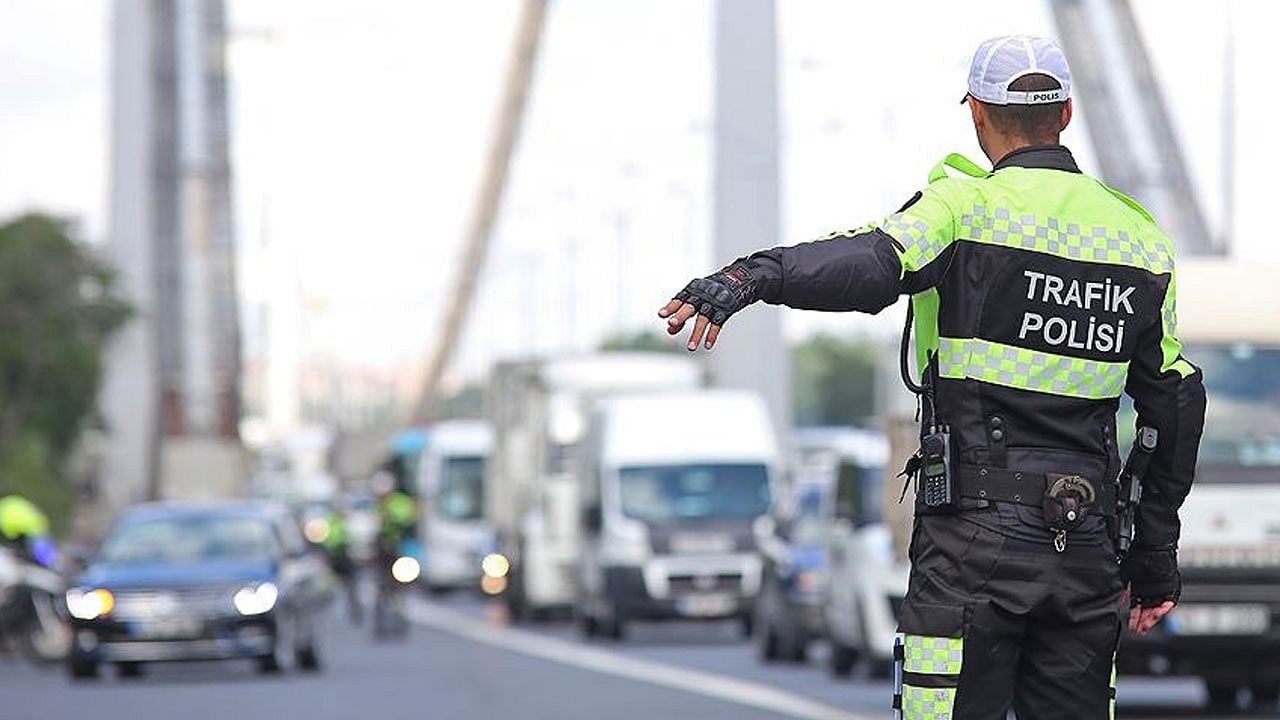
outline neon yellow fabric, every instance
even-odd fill
[[[943,337],[939,339],[938,366],[940,376],[953,379],[973,379],[1004,386],[1058,395],[1092,399],[1118,398],[1124,388],[1128,370],[1128,362],[1110,363],[1036,351],[980,339]]]
[[[11,495],[0,498],[0,535],[9,540],[40,537],[49,534],[49,524],[47,516],[36,506],[25,498],[17,495]]]
[[[348,545],[349,539],[345,519],[342,514],[337,512],[331,514],[326,518],[327,528],[328,530],[323,542],[324,547],[329,550],[334,551],[340,550]]]
[[[1171,275],[1163,305],[1162,338],[1163,371],[1174,371],[1186,376],[1194,372],[1190,364],[1180,359],[1181,345],[1176,336],[1176,285],[1173,278],[1174,254],[1172,242],[1159,230],[1148,212],[1133,200],[1088,176],[1045,169],[1009,167],[991,173],[961,155],[951,154],[931,170],[928,185],[913,205],[871,226],[891,235],[900,245],[898,252],[903,274],[924,269],[955,242],[982,243],[1047,254],[1075,261],[1137,267],[1158,275]],[[937,347],[937,295],[929,291],[915,295],[917,353],[921,371]],[[1065,219],[1089,217],[1087,225]],[[1109,374],[1107,388],[1120,374]],[[959,176],[948,174],[948,169],[959,171]]]
[[[902,699],[902,720],[951,720],[955,701],[956,688],[933,688],[919,687],[904,683]]]
[[[943,675],[958,675],[962,669],[964,640],[959,638],[922,636],[907,634],[903,638],[903,671],[909,673]]]

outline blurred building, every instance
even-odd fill
[[[103,401],[109,435],[103,471],[102,497],[114,507],[145,497],[227,494],[239,483],[239,342],[228,153],[228,122],[225,62],[225,10],[223,0],[117,0],[112,7],[112,129],[110,250],[120,272],[122,284],[139,314],[118,340],[109,359]]]

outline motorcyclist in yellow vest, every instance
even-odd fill
[[[987,40],[973,56],[966,97],[980,145],[995,167],[989,172],[955,155],[936,168],[927,187],[884,221],[796,246],[761,251],[690,283],[659,311],[673,335],[696,316],[687,349],[713,348],[724,321],[756,300],[814,310],[879,312],[905,293],[912,296],[922,392],[922,453],[909,468],[918,479],[909,589],[899,619],[897,712],[907,719],[1003,719],[1011,706],[1022,720],[1101,720],[1114,712],[1114,656],[1122,624],[1122,594],[1129,593],[1129,629],[1146,633],[1175,605],[1181,586],[1177,563],[1178,511],[1191,485],[1206,405],[1200,371],[1180,355],[1172,243],[1137,203],[1082,173],[1058,137],[1072,118],[1070,69],[1058,45],[1044,38],[1013,36]],[[1158,437],[1143,476],[1132,549],[1123,554],[1116,419],[1122,391],[1133,397],[1139,425]]]
[[[351,554],[350,539],[345,514],[342,508],[335,505],[325,519],[326,531],[322,544],[332,570],[346,589],[348,610],[348,616],[352,623],[359,624],[362,619],[362,604],[360,600],[357,568]]]
[[[45,565],[52,565],[52,544],[49,536],[50,528],[48,518],[39,508],[24,497],[14,494],[0,497],[0,542]]]

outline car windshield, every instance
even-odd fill
[[[113,531],[104,544],[101,556],[104,561],[113,563],[180,564],[211,562],[262,563],[272,559],[275,546],[270,525],[264,519],[245,516],[224,516],[208,515],[125,520]]]
[[[1202,369],[1207,397],[1206,421],[1200,446],[1197,482],[1233,482],[1252,479],[1274,482],[1276,476],[1267,468],[1280,468],[1280,347],[1261,346],[1248,343],[1237,343],[1228,345],[1188,344],[1184,349],[1184,356]],[[1126,404],[1119,424],[1121,447],[1129,447],[1133,438],[1134,413],[1131,402]]]
[[[444,462],[443,474],[437,493],[437,507],[443,516],[458,520],[469,520],[478,519],[482,516],[484,499],[483,494],[484,484],[485,460],[481,457],[451,457]]]
[[[622,468],[621,473],[621,508],[624,516],[655,523],[698,519],[749,519],[765,513],[771,501],[767,467],[762,464],[699,464]]]

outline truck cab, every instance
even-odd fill
[[[435,593],[456,589],[477,588],[481,577],[481,561],[493,545],[493,532],[484,518],[484,473],[493,440],[488,425],[479,420],[453,420],[435,424],[431,430],[431,442],[423,451],[417,466],[417,486],[421,509],[419,531],[426,561],[423,568],[423,580],[428,590]]]
[[[495,531],[496,549],[508,571],[501,594],[513,620],[540,620],[574,607],[581,536],[579,492],[583,484],[578,476],[591,406],[614,394],[665,388],[695,388],[705,383],[702,366],[688,357],[667,353],[611,352],[594,354],[578,354],[502,362],[495,366],[489,386],[487,416],[494,432],[493,451],[486,474],[485,516]]]
[[[768,511],[779,468],[779,453],[770,417],[762,398],[753,392],[730,390],[696,390],[611,397],[600,404],[593,414],[581,480],[583,543],[576,610],[581,629],[588,636],[624,637],[626,625],[633,620],[698,619],[737,619],[748,632],[762,572],[753,528]]]
[[[1191,259],[1180,262],[1178,270],[1179,334],[1186,358],[1202,369],[1207,395],[1207,413],[1194,485],[1180,512],[1182,527],[1179,552],[1183,589],[1178,606],[1149,635],[1123,638],[1116,663],[1122,674],[1199,676],[1204,680],[1211,705],[1233,708],[1246,688],[1256,704],[1274,703],[1280,696],[1280,287],[1255,281],[1270,274],[1255,266],[1247,268],[1223,260]],[[1118,427],[1133,433],[1133,411],[1130,405]]]

